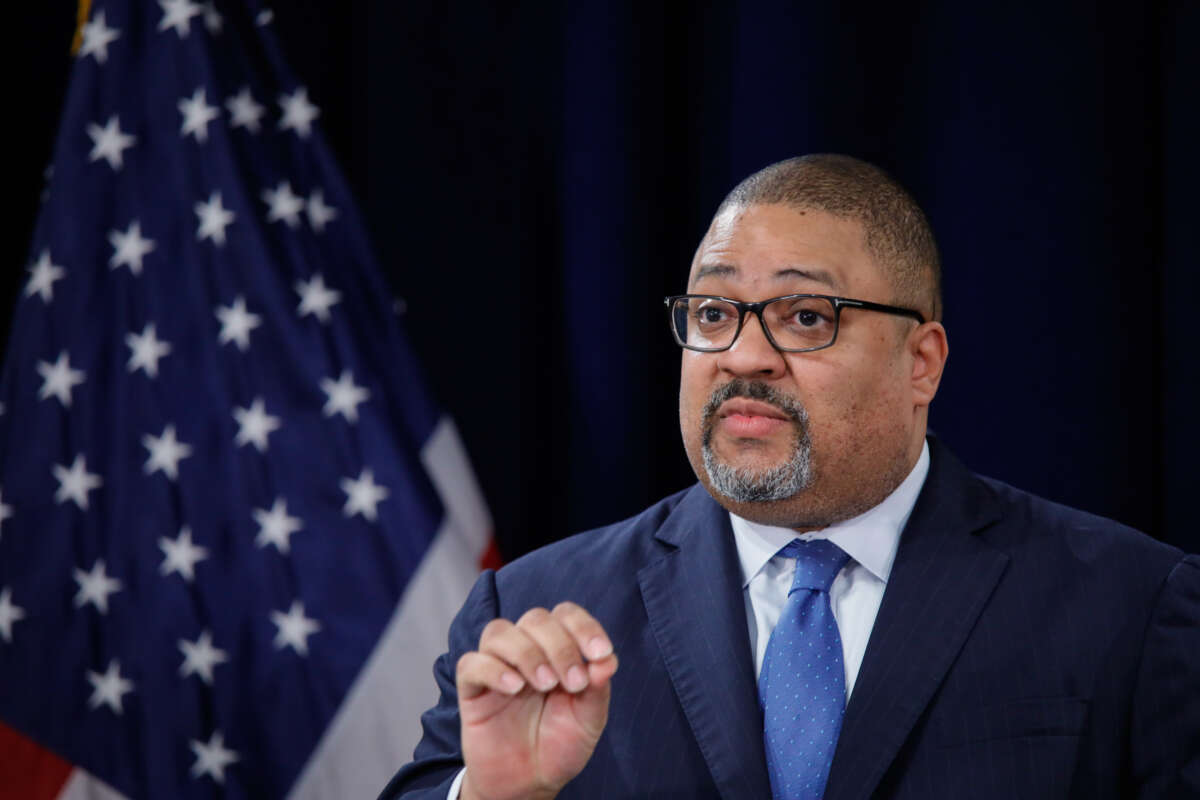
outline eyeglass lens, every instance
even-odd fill
[[[778,346],[787,349],[806,349],[826,346],[833,341],[837,325],[836,309],[832,301],[817,297],[796,297],[777,300],[764,307],[762,316],[773,339]],[[739,309],[727,301],[701,297],[677,299],[672,308],[672,319],[677,337],[688,347],[700,349],[722,349],[731,345],[738,331]]]

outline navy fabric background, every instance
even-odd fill
[[[1198,298],[1197,213],[1200,4],[1160,0],[1139,4],[1074,0],[1025,6],[934,1],[917,4],[713,2],[680,17],[642,3],[587,0],[544,9],[485,1],[291,0],[276,7],[275,19],[293,67],[305,79],[359,199],[439,402],[457,419],[493,514],[506,558],[568,533],[621,518],[692,481],[677,430],[678,352],[668,332],[660,298],[683,289],[690,256],[719,200],[741,177],[773,161],[803,152],[841,151],[869,159],[894,173],[927,209],[942,247],[951,356],[931,425],[970,467],[1047,497],[1121,520],[1192,551],[1200,550],[1191,489],[1200,434],[1194,306]],[[22,10],[15,25],[25,50],[16,106],[20,127],[9,192],[24,209],[7,237],[9,267],[2,275],[6,311],[23,281],[42,167],[47,163],[67,65],[75,4],[61,1],[56,9]]]

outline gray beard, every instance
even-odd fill
[[[813,480],[811,442],[807,434],[808,416],[803,406],[796,400],[762,383],[734,379],[713,392],[703,411],[702,422],[702,451],[704,467],[714,490],[733,501],[743,503],[777,501],[789,498],[809,487]],[[715,413],[723,403],[734,397],[745,397],[769,403],[790,416],[797,426],[791,456],[778,466],[763,470],[732,466],[719,460],[712,446],[712,437],[717,418]]]

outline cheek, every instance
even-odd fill
[[[712,376],[711,357],[704,354],[685,351],[682,361],[680,376],[680,404],[681,412],[688,410],[694,413],[696,409],[702,408],[708,397],[712,383]]]
[[[901,397],[890,365],[885,369],[853,369],[855,365],[839,364],[824,370],[810,370],[800,383],[803,388],[803,400],[810,416],[810,434],[816,447],[827,452],[858,446],[892,427]]]
[[[693,442],[699,442],[702,412],[714,388],[715,372],[712,368],[712,356],[686,351],[683,356],[680,377],[679,404],[679,414],[681,430],[685,445],[691,446]]]

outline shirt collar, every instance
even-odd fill
[[[793,529],[760,524],[729,513],[743,576],[744,589],[778,551],[793,539],[829,539],[880,580],[887,583],[895,558],[901,533],[908,520],[928,473],[930,460],[928,444],[924,443],[918,462],[901,484],[879,504],[858,516],[817,531],[799,534]]]

